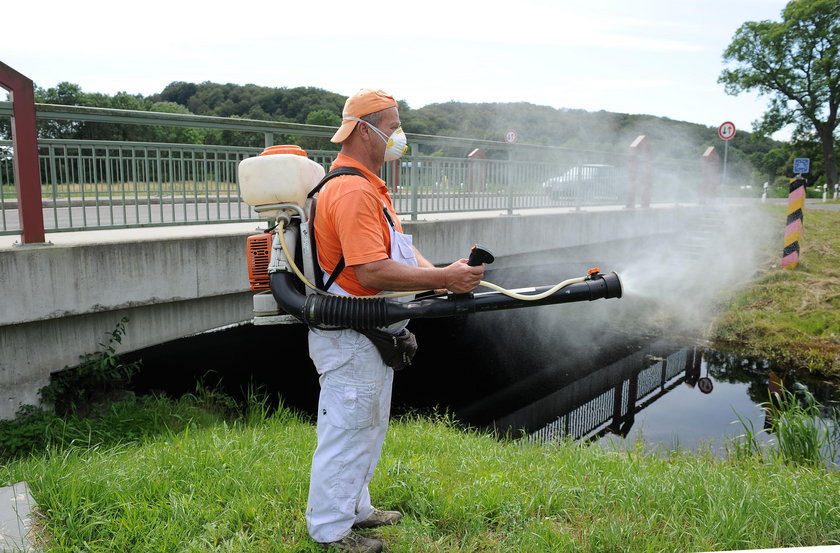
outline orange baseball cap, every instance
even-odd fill
[[[358,121],[346,118],[351,117],[359,118],[392,107],[397,107],[397,103],[392,96],[381,90],[362,89],[354,95],[349,97],[346,102],[342,113],[343,119],[342,123],[338,130],[331,139],[331,142],[336,143],[342,142],[351,134]]]

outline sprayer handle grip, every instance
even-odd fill
[[[490,250],[480,245],[476,244],[471,249],[467,264],[470,266],[477,266],[485,263],[490,264],[496,259]]]

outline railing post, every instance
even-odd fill
[[[636,194],[639,193],[640,199],[639,203],[641,207],[646,208],[650,206],[651,183],[651,170],[650,147],[645,135],[639,135],[630,146],[630,155],[628,173],[628,179],[629,183],[626,203],[626,207],[631,209],[635,207],[636,203]]]
[[[481,192],[485,192],[486,172],[486,168],[483,164],[482,160],[486,159],[486,156],[480,148],[476,148],[468,154],[468,166],[467,191],[471,193],[475,191]]]
[[[411,216],[411,221],[416,221],[418,218],[418,192],[419,180],[417,163],[418,165],[417,156],[415,150],[416,146],[412,146],[412,150],[410,158],[409,173],[410,194]]]
[[[709,146],[703,154],[703,183],[700,198],[700,203],[706,203],[706,200],[713,200],[716,196],[717,186],[720,179],[720,167],[719,156],[714,146]]]
[[[0,61],[0,86],[10,91],[13,105],[13,114],[11,118],[11,130],[13,145],[13,163],[22,234],[22,243],[27,244],[45,243],[45,238],[37,139],[34,94],[34,86],[32,81]]]
[[[507,206],[507,215],[513,215],[514,194],[513,191],[515,174],[514,171],[514,162],[513,157],[514,157],[512,149],[508,149],[508,154],[507,184],[508,191]]]

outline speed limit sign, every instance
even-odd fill
[[[736,133],[736,129],[735,125],[731,122],[728,121],[721,124],[718,130],[718,134],[720,138],[727,141],[733,138]]]
[[[510,129],[505,132],[504,137],[504,141],[507,143],[514,143],[517,141],[518,135],[516,131],[512,129]]]

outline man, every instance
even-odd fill
[[[346,175],[333,178],[319,191],[317,212],[314,224],[319,259],[326,283],[334,271],[338,274],[329,290],[334,293],[361,296],[374,295],[382,291],[402,291],[444,289],[457,293],[466,293],[476,288],[484,273],[483,266],[471,267],[462,259],[446,267],[437,268],[424,258],[411,243],[411,237],[403,234],[385,182],[378,177],[384,161],[398,158],[406,148],[396,101],[384,92],[364,89],[347,99],[343,112],[343,122],[331,141],[342,144],[341,150],[332,167],[352,167],[365,176]],[[383,542],[353,533],[353,528],[373,528],[397,522],[403,516],[398,511],[380,511],[372,506],[368,486],[379,458],[389,419],[393,374],[369,339],[353,329],[321,330],[312,328],[309,334],[310,355],[319,373],[320,391],[317,425],[318,445],[313,457],[309,497],[306,516],[309,533],[317,543],[347,551],[377,552],[382,550]]]

